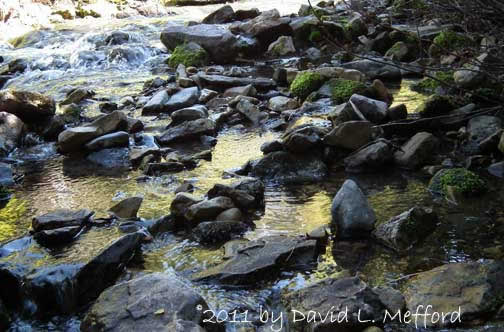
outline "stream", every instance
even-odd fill
[[[502,191],[464,205],[457,206],[440,199],[434,199],[427,189],[428,179],[416,173],[391,170],[375,174],[350,175],[339,169],[333,169],[323,183],[287,186],[271,182],[266,184],[265,211],[254,221],[257,228],[245,234],[245,238],[253,240],[266,235],[293,235],[304,234],[331,221],[330,209],[332,199],[346,178],[354,179],[367,195],[379,221],[384,221],[416,205],[435,206],[441,220],[435,232],[406,256],[400,256],[378,244],[365,241],[354,243],[331,243],[313,271],[283,272],[281,278],[258,289],[230,289],[206,285],[194,285],[213,309],[230,311],[238,306],[254,308],[265,306],[276,308],[276,294],[281,291],[298,289],[309,282],[340,274],[343,270],[360,271],[370,285],[397,285],[397,278],[451,262],[463,262],[484,257],[485,250],[501,245],[504,232],[504,215],[497,220],[488,216],[488,210],[492,207],[499,209],[504,196]],[[261,156],[260,145],[279,137],[279,133],[253,129],[231,127],[220,132],[210,161],[202,161],[197,168],[140,182],[142,172],[137,170],[113,174],[90,167],[85,159],[71,158],[58,154],[54,142],[42,142],[34,146],[19,148],[9,156],[9,162],[18,164],[17,170],[25,175],[23,181],[14,188],[11,199],[0,209],[0,244],[28,233],[33,217],[59,208],[72,209],[87,208],[96,212],[96,218],[108,216],[107,210],[116,202],[131,196],[143,196],[144,200],[139,213],[140,218],[153,219],[169,214],[169,206],[175,195],[174,190],[185,180],[195,185],[195,195],[203,195],[216,183],[232,183],[232,178],[223,177],[224,172]],[[20,58],[27,59],[30,66],[28,71],[7,83],[6,88],[34,91],[52,96],[60,102],[72,86],[94,90],[97,94],[86,106],[82,116],[92,118],[99,114],[98,101],[118,102],[124,97],[140,94],[145,81],[157,77],[166,78],[166,74],[155,71],[169,57],[159,39],[160,32],[168,24],[182,24],[187,20],[200,20],[220,5],[213,6],[174,8],[176,14],[165,18],[131,18],[119,20],[86,19],[60,25],[53,31],[40,31],[37,35],[37,42],[25,48],[15,49],[0,40],[0,51],[6,62]],[[222,248],[206,247],[190,240],[182,233],[165,233],[142,247],[143,259],[130,265],[120,281],[151,272],[176,273],[186,277],[216,264],[224,257]],[[40,247],[40,265],[60,257],[91,257],[102,244],[117,235],[113,229],[104,228],[86,233],[69,249],[55,252]],[[14,331],[78,331],[82,316],[54,317],[49,321],[30,321],[18,319],[10,329]],[[414,80],[407,79],[389,86],[397,103],[404,103],[412,111],[426,97],[409,89]],[[282,14],[295,13],[304,1],[287,0],[273,1],[260,0],[234,3],[235,8],[258,7],[261,11],[277,7]],[[159,133],[165,123],[152,117],[142,116],[139,109],[136,116],[145,123],[145,133],[152,135]],[[116,46],[105,44],[105,37],[112,31],[121,31],[130,34],[130,42]],[[228,324],[227,331],[236,331],[241,324]],[[196,152],[200,147],[188,145],[185,149]]]

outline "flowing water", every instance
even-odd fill
[[[399,256],[372,242],[331,243],[314,271],[282,273],[282,279],[253,290],[232,290],[206,285],[196,285],[213,308],[232,310],[237,306],[257,308],[261,305],[274,305],[275,294],[282,289],[296,289],[310,281],[341,273],[345,270],[358,271],[373,285],[385,284],[395,285],[401,276],[448,263],[484,257],[485,250],[500,246],[504,228],[504,214],[500,214],[504,194],[497,184],[487,197],[462,206],[455,206],[432,198],[426,187],[428,180],[416,174],[394,171],[385,171],[370,175],[349,175],[336,168],[322,184],[287,186],[271,183],[266,186],[266,210],[255,222],[256,228],[244,237],[251,239],[273,234],[302,234],[329,223],[331,200],[345,179],[353,177],[366,192],[379,220],[383,221],[416,205],[422,204],[435,206],[441,218],[440,225],[433,235],[407,255]],[[229,129],[220,133],[210,162],[204,161],[196,169],[146,181],[136,181],[142,174],[137,171],[112,174],[89,167],[84,159],[69,158],[58,154],[52,142],[16,150],[10,158],[25,175],[23,182],[14,189],[12,197],[0,211],[0,243],[25,234],[29,229],[32,217],[59,208],[88,208],[95,211],[97,216],[107,216],[107,210],[114,202],[133,195],[141,195],[145,200],[138,215],[148,220],[168,214],[175,187],[189,179],[196,187],[196,194],[203,194],[216,183],[227,183],[233,180],[223,178],[223,171],[243,165],[248,159],[260,157],[260,144],[276,138],[279,134],[257,130]],[[7,61],[18,58],[29,60],[31,70],[8,83],[7,87],[42,92],[61,100],[71,87],[85,87],[96,91],[95,100],[119,101],[123,97],[138,94],[146,80],[160,76],[154,72],[168,57],[159,40],[159,35],[164,26],[202,18],[218,6],[191,8],[175,8],[176,15],[160,19],[132,19],[111,21],[83,20],[58,27],[56,31],[41,31],[36,44],[22,49],[14,49],[6,44],[0,44],[0,52]],[[130,266],[128,276],[156,271],[188,275],[218,263],[224,254],[221,248],[207,248],[191,241],[184,234],[164,234],[143,247],[144,261]],[[112,230],[99,229],[84,236],[67,251],[55,253],[40,249],[40,264],[62,257],[89,256],[114,235]],[[50,322],[17,322],[19,330],[78,330],[80,317],[56,317]],[[284,0],[241,2],[232,5],[239,8],[257,7],[262,10],[277,8],[284,14],[296,12],[303,1]],[[396,102],[406,103],[411,111],[424,97],[410,91],[406,82],[395,90]],[[119,46],[104,45],[106,34],[117,30],[130,33],[130,42]],[[147,131],[154,132],[162,126],[151,117],[139,117],[146,123]],[[97,114],[96,104],[89,104],[84,115],[92,117]],[[497,214],[487,214],[492,204]],[[228,330],[233,331],[237,326],[229,326]]]

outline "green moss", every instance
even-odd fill
[[[321,87],[325,80],[323,76],[318,73],[314,72],[307,71],[302,73],[297,74],[293,82],[291,83],[290,90],[293,95],[303,100],[311,93]]]
[[[96,18],[98,18],[102,16],[98,13],[92,10],[87,10],[81,7],[80,4],[76,7],[76,16],[80,18],[83,18],[89,16]]]
[[[316,30],[312,30],[308,38],[310,42],[317,42],[321,40],[322,40],[322,36],[320,31],[315,29]]]
[[[365,94],[366,90],[366,86],[363,83],[350,80],[342,79],[334,79],[329,82],[331,87],[331,91],[332,99],[335,103],[340,104],[348,101],[349,98],[354,94]]]
[[[486,182],[478,175],[464,168],[455,168],[451,169],[443,170],[434,176],[429,187],[433,191],[444,194],[448,194],[448,187],[452,187],[459,193],[468,196],[480,194],[486,191]]]
[[[196,51],[190,49],[185,45],[178,45],[173,51],[171,56],[168,61],[169,67],[176,68],[179,64],[183,64],[187,67],[192,66],[198,67],[199,66],[203,66],[207,63],[208,59],[208,55],[206,51],[201,48]]]
[[[454,50],[458,48],[469,46],[472,44],[470,39],[463,35],[450,30],[443,30],[439,35],[434,38],[433,43],[437,48],[444,50]]]
[[[411,90],[423,93],[433,93],[436,89],[442,85],[441,83],[431,78],[426,78],[411,86]],[[445,82],[448,84],[454,84],[453,71],[449,71],[443,72],[435,72],[434,77],[443,82]]]

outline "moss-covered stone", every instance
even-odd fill
[[[76,9],[75,14],[77,17],[82,18],[89,16],[96,18],[98,18],[102,16],[98,13],[92,10],[88,10],[83,8],[79,5]]]
[[[443,85],[439,81],[446,82],[444,83],[450,84],[454,84],[453,71],[449,71],[443,72],[439,71],[441,72],[437,72],[433,75],[438,81],[431,78],[426,78],[411,86],[411,90],[423,93],[434,93],[436,89]]]
[[[306,71],[308,72],[298,73],[292,84],[291,82],[290,90],[293,95],[303,100],[312,92],[319,89],[322,85],[326,79],[320,74],[315,72]]]
[[[331,87],[331,95],[332,99],[335,103],[340,104],[348,101],[353,94],[357,94],[366,95],[367,88],[363,83],[355,81],[343,79],[332,79],[329,83]]]
[[[208,63],[208,53],[199,45],[191,42],[191,43],[179,45],[173,51],[171,56],[168,61],[169,67],[176,68],[179,64],[183,64],[187,67],[194,66],[194,67],[203,66]]]
[[[322,40],[322,35],[320,31],[316,29],[313,29],[310,33],[309,38],[308,38],[310,42],[317,42]]]
[[[434,57],[462,48],[470,46],[473,44],[472,40],[466,36],[455,32],[450,30],[445,30],[435,37],[431,46],[429,49],[429,54]]]
[[[424,118],[428,118],[447,114],[455,108],[453,100],[449,96],[433,95],[428,98],[418,107],[416,111],[418,112],[420,116]]]
[[[438,172],[431,180],[429,186],[429,190],[439,194],[447,195],[450,191],[454,191],[465,196],[472,196],[484,193],[487,189],[487,184],[480,176],[464,168],[454,168],[452,169],[444,169]]]

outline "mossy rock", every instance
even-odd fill
[[[98,18],[102,16],[98,13],[92,10],[87,10],[83,8],[80,6],[79,5],[76,9],[75,13],[76,17],[83,18],[90,16],[96,18]]]
[[[301,100],[305,100],[312,92],[318,90],[323,84],[326,79],[320,74],[315,72],[307,71],[308,72],[297,73],[296,77],[290,86],[290,90],[293,95],[301,99]]]
[[[331,97],[334,102],[338,104],[344,103],[348,101],[353,94],[368,95],[367,90],[368,90],[364,83],[350,80],[342,79],[333,79],[328,82],[331,88]]]
[[[432,57],[436,57],[440,55],[445,53],[454,51],[458,49],[473,46],[474,42],[468,37],[462,34],[449,30],[444,30],[435,37],[431,46],[429,49],[429,53]]]
[[[187,67],[194,66],[192,67],[205,66],[208,62],[208,53],[199,45],[193,42],[188,43],[180,45],[176,47],[173,51],[171,56],[168,61],[168,65],[173,68],[176,68],[179,64],[183,64]]]
[[[313,43],[318,42],[322,40],[322,35],[320,31],[316,29],[313,29],[310,33],[309,38],[308,36],[309,41]]]
[[[454,168],[452,169],[444,169],[435,174],[429,184],[429,190],[435,193],[445,195],[449,194],[449,191],[454,191],[467,197],[481,194],[487,191],[487,183],[477,174],[464,168]]]
[[[414,91],[422,93],[434,93],[438,87],[440,87],[443,85],[439,82],[431,78],[426,78],[414,84],[410,87]],[[432,75],[439,80],[448,84],[454,84],[453,71],[448,71],[444,72],[440,71]]]
[[[439,116],[448,114],[451,111],[455,109],[454,103],[452,99],[448,96],[432,95],[423,102],[416,110],[422,118],[427,118]]]

